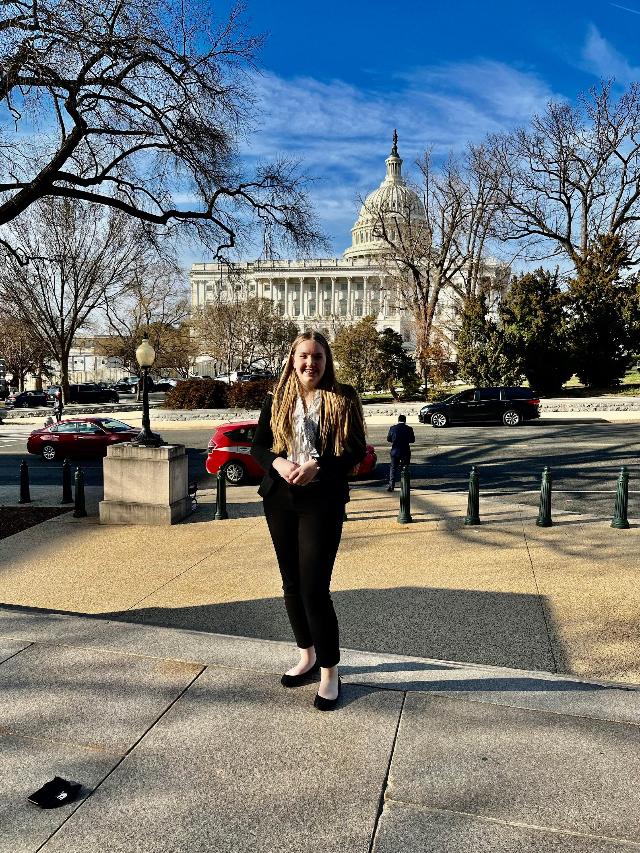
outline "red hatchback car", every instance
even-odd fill
[[[263,475],[262,469],[249,453],[257,424],[257,419],[223,424],[217,427],[209,442],[206,469],[209,474],[216,474],[223,467],[228,483],[239,484],[250,478],[260,479]],[[353,476],[362,476],[370,474],[374,471],[377,461],[377,457],[373,445],[367,444],[366,455]]]
[[[27,440],[27,449],[29,453],[41,455],[49,462],[57,457],[78,456],[105,456],[109,445],[117,443],[133,441],[139,434],[139,429],[112,418],[79,418],[71,420],[67,420],[33,431]]]

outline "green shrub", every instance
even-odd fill
[[[174,389],[166,394],[164,408],[181,409],[215,409],[228,407],[227,398],[229,387],[226,383],[210,379],[193,379],[178,382]]]
[[[257,409],[261,408],[262,402],[269,391],[275,386],[275,379],[262,379],[253,381],[237,382],[229,386],[228,393],[228,406],[234,408]]]

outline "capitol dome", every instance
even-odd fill
[[[403,160],[399,156],[397,146],[398,137],[394,130],[392,151],[386,161],[386,176],[378,188],[368,195],[360,210],[358,218],[352,229],[352,244],[344,253],[344,258],[366,258],[389,250],[388,243],[376,236],[376,226],[382,213],[391,236],[398,227],[408,227],[414,228],[426,222],[426,216],[424,206],[418,194],[405,183],[401,172]]]

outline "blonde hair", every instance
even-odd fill
[[[333,442],[332,452],[340,456],[344,451],[350,431],[355,426],[359,426],[364,433],[364,417],[361,402],[355,390],[350,386],[337,383],[333,359],[329,344],[323,334],[313,329],[300,333],[292,343],[284,368],[273,394],[271,417],[271,428],[273,435],[273,452],[278,453],[285,451],[291,452],[292,446],[294,412],[298,395],[304,398],[303,389],[293,366],[294,355],[298,345],[305,341],[314,340],[323,347],[326,357],[325,371],[317,387],[321,391],[322,401],[322,415],[320,425],[320,453],[325,452],[331,434]]]

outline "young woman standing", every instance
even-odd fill
[[[320,668],[320,686],[313,705],[320,710],[330,710],[336,705],[342,685],[338,675],[339,645],[338,624],[329,590],[332,571],[341,537],[345,503],[349,500],[347,473],[365,457],[366,447],[363,412],[359,398],[353,387],[337,383],[330,346],[320,332],[308,331],[295,338],[276,389],[264,401],[251,453],[266,472],[259,490],[282,577],[285,606],[300,653],[300,662],[281,677],[282,684],[289,688],[308,682]]]

